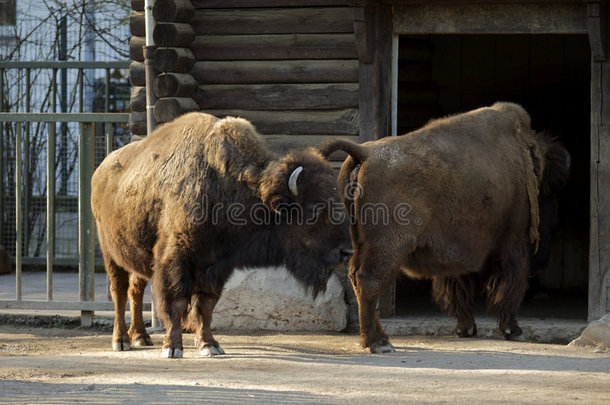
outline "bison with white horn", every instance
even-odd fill
[[[167,331],[163,347],[164,357],[181,357],[183,352],[181,321],[189,309],[197,322],[196,345],[203,355],[224,354],[211,332],[212,313],[225,283],[236,267],[285,265],[291,274],[315,295],[324,290],[332,267],[346,260],[351,250],[348,228],[332,168],[315,148],[278,155],[271,152],[251,124],[243,119],[229,117],[220,119],[204,113],[190,113],[160,127],[143,140],[129,144],[108,155],[95,172],[92,181],[92,206],[116,312],[112,342],[115,350],[127,350],[133,345],[153,344],[144,327],[141,308],[143,291],[149,279],[153,279],[153,293]],[[128,294],[131,303],[132,323],[127,331],[124,314]]]

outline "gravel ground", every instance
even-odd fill
[[[497,339],[460,339],[453,337],[410,336],[391,338],[397,353],[387,355],[370,355],[359,347],[357,335],[351,334],[215,333],[227,355],[210,358],[201,358],[192,343],[192,335],[185,334],[185,357],[181,359],[162,359],[160,351],[163,334],[153,334],[154,347],[139,348],[120,353],[111,351],[109,326],[86,329],[58,323],[53,327],[0,324],[0,402],[25,404],[108,403],[210,403],[235,404],[252,403],[339,404],[352,403],[461,403],[610,404],[610,353],[560,345],[505,341]]]

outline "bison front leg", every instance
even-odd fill
[[[131,273],[129,281],[129,287],[128,292],[130,300],[131,321],[128,333],[133,346],[152,346],[153,344],[151,339],[145,328],[142,312],[143,298],[145,288],[148,281]]]
[[[127,297],[127,293],[129,281],[129,276],[126,271],[111,260],[105,258],[105,266],[110,282],[110,290],[115,308],[115,314],[113,331],[112,346],[115,351],[121,351],[130,350],[131,346],[125,320],[125,312]]]
[[[210,357],[212,356],[225,354],[225,352],[214,338],[211,332],[212,315],[215,306],[219,299],[219,295],[202,293],[199,293],[194,300],[194,314],[197,320],[198,326],[196,331],[195,342],[196,347],[200,350],[200,355]]]
[[[455,331],[458,336],[463,338],[477,335],[477,329],[474,317],[475,298],[477,290],[477,282],[476,275],[472,274],[466,274],[453,277],[437,277],[433,278],[432,287],[432,294],[435,301],[449,316],[457,318],[457,323]]]
[[[386,267],[377,263],[373,260],[367,261],[370,264],[358,265],[359,260],[355,255],[350,264],[350,280],[354,289],[358,302],[361,345],[365,348],[369,348],[372,353],[389,353],[395,351],[387,336],[383,330],[380,324],[377,313],[377,307],[378,299],[382,291],[389,285],[389,280],[397,273],[390,271],[391,267]]]

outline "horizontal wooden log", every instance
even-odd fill
[[[187,112],[198,110],[198,105],[192,98],[180,97],[172,97],[168,98],[159,98],[155,104],[154,113],[155,118],[158,123],[167,122]]]
[[[193,27],[197,35],[261,34],[304,33],[353,33],[353,12],[351,8],[313,8],[260,9],[216,10],[208,10],[204,13],[197,13],[192,21]]]
[[[147,124],[146,117],[146,112],[135,112],[131,111],[129,119],[129,128],[133,135],[146,135],[147,131],[146,124]]]
[[[162,47],[189,47],[189,46],[195,38],[194,32],[190,24],[186,23],[168,23],[160,22],[155,25],[153,33],[153,38],[156,45]]]
[[[331,109],[358,108],[358,83],[334,83],[332,84],[278,84],[256,85],[206,85],[200,86],[195,99],[199,105],[200,109],[228,109],[261,110],[306,110]]]
[[[143,51],[143,47],[145,44],[145,38],[137,36],[131,36],[129,42],[129,48],[130,60],[134,61],[143,62],[144,60]]]
[[[131,91],[130,104],[130,108],[132,112],[146,112],[146,88],[142,86],[133,86]]]
[[[299,61],[258,61],[212,62],[203,61],[195,63],[191,73],[200,84],[228,84],[249,83],[253,84],[272,83],[358,83],[358,60],[301,60]]]
[[[153,7],[153,15],[156,21],[161,22],[187,22],[191,20],[195,14],[195,10],[190,0],[155,0]]]
[[[191,0],[194,7],[198,9],[203,8],[257,8],[280,7],[300,7],[323,6],[347,6],[348,2],[345,0],[255,0],[257,1],[249,0]]]
[[[129,21],[130,31],[131,35],[145,37],[145,20],[144,13],[136,11],[131,11],[129,17]]]
[[[168,48],[162,47],[155,50],[154,60],[153,65],[158,72],[171,72],[186,73],[192,68],[195,61],[194,56],[190,50],[186,48]]]
[[[198,36],[192,43],[190,47],[198,60],[255,60],[278,59],[344,59],[357,58],[354,34],[284,34],[282,35],[262,35],[240,36],[229,35],[217,36]]]
[[[131,10],[136,11],[144,11],[145,7],[145,1],[143,0],[131,0],[130,5],[131,3]]]
[[[129,69],[129,75],[132,86],[145,86],[145,67],[144,63],[140,62],[131,62]]]
[[[190,74],[182,73],[163,73],[156,76],[153,83],[153,88],[156,96],[160,98],[167,97],[193,97],[197,92],[199,84],[197,82]]]
[[[235,110],[206,110],[206,112],[219,117],[230,116],[244,117],[252,122],[261,134],[272,135],[282,134],[293,135],[317,135],[321,134],[328,135],[358,135],[358,124],[359,116],[358,109],[346,109],[337,111],[257,111]]]
[[[270,149],[280,153],[285,153],[291,150],[303,150],[309,147],[313,147],[333,138],[337,138],[346,139],[355,142],[359,142],[359,136],[340,136],[318,135],[263,135],[263,139],[268,143]],[[332,154],[329,158],[330,161],[343,161],[347,156],[345,152],[339,151]]]
[[[395,33],[400,34],[460,33],[465,34],[484,33],[529,34],[538,33],[587,34],[587,14],[585,2],[535,2],[530,3],[506,4],[462,4],[458,7],[451,4],[421,4],[399,5],[395,7],[393,15],[393,27]]]

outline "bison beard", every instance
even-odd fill
[[[291,274],[315,295],[323,291],[330,274],[328,268],[343,262],[350,252],[348,228],[346,221],[331,221],[330,207],[336,210],[339,197],[332,169],[323,156],[314,148],[303,151],[294,151],[282,156],[272,153],[248,121],[230,117],[220,119],[204,113],[190,113],[160,127],[145,139],[125,146],[107,156],[94,174],[92,181],[92,206],[115,307],[113,346],[114,350],[127,350],[133,345],[152,345],[142,320],[142,295],[148,279],[153,279],[153,293],[166,329],[163,353],[165,357],[181,357],[183,352],[181,321],[189,309],[196,324],[196,345],[204,356],[225,353],[211,334],[212,313],[227,280],[235,268],[285,265]],[[128,294],[130,299],[132,322],[127,331],[124,314]],[[292,217],[284,207],[298,207],[302,220]]]
[[[523,334],[514,316],[526,291],[530,255],[547,244],[546,215],[539,213],[547,204],[538,204],[553,196],[566,184],[569,168],[569,155],[563,147],[545,134],[535,134],[530,127],[530,118],[524,109],[513,103],[497,103],[492,106],[430,122],[421,129],[399,137],[385,138],[360,145],[344,140],[331,140],[320,148],[325,156],[339,149],[349,153],[339,176],[339,189],[354,191],[342,197],[351,218],[351,234],[354,254],[350,262],[349,276],[358,300],[361,342],[373,352],[390,352],[394,350],[380,325],[376,312],[377,299],[401,271],[410,277],[432,279],[432,297],[450,315],[457,318],[456,333],[463,338],[477,334],[474,313],[476,295],[482,289],[486,295],[488,308],[497,318],[500,329],[507,339],[521,339]],[[363,215],[372,204],[387,207],[390,213],[402,203],[410,207],[408,218],[394,217],[386,224],[368,221]]]

